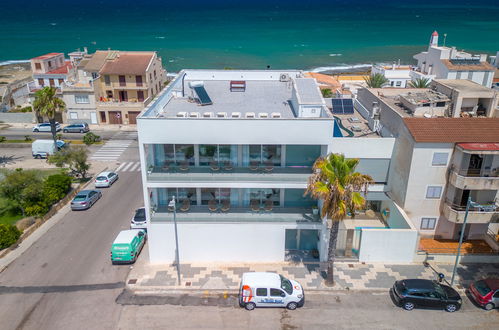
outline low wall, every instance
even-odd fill
[[[414,262],[415,249],[418,239],[418,234],[416,230],[400,229],[368,229],[364,228],[362,230],[359,257],[359,261],[364,262],[408,263]]]
[[[31,124],[35,122],[33,113],[29,112],[23,113],[14,113],[0,112],[0,122],[9,123],[24,123]]]

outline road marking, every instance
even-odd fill
[[[133,166],[134,167],[129,170],[131,171],[135,171],[140,170],[140,162],[137,163]]]
[[[122,170],[123,171],[127,171],[130,167],[131,166],[135,163],[131,162],[127,164]]]
[[[121,170],[123,166],[127,164],[125,161],[124,163],[120,164],[120,166],[114,171],[117,172]]]

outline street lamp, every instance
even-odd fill
[[[181,284],[180,271],[179,257],[178,236],[177,230],[176,213],[176,205],[175,196],[173,196],[171,201],[169,202],[168,206],[169,210],[173,210],[174,215],[173,220],[174,218],[175,241],[176,245],[175,257],[175,261],[177,270],[178,285],[180,286]]]
[[[459,259],[461,250],[462,241],[464,236],[465,228],[470,207],[480,207],[481,205],[471,200],[471,196],[469,196],[467,201],[465,214],[463,224],[461,229],[459,242],[457,252],[455,263],[453,270],[451,281],[450,285],[452,286],[454,282],[456,272]]]

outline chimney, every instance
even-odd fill
[[[437,31],[434,31],[431,36],[430,42],[430,46],[434,46],[437,47],[438,45],[438,36],[439,36]]]

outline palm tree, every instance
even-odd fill
[[[56,135],[56,124],[55,117],[56,113],[64,111],[66,108],[64,101],[56,96],[56,88],[52,87],[45,87],[35,92],[35,99],[33,103],[33,107],[35,112],[37,116],[47,116],[51,125],[51,133],[55,144],[57,140]]]
[[[380,88],[387,84],[389,81],[385,76],[379,73],[374,73],[376,74],[373,74],[368,77],[364,77],[364,80],[369,88]]]
[[[410,87],[415,88],[428,88],[430,83],[430,79],[428,78],[417,78],[409,83]]]
[[[362,193],[367,193],[368,185],[374,181],[370,176],[356,172],[355,169],[359,162],[359,159],[345,159],[343,154],[333,154],[318,158],[313,165],[313,173],[309,178],[308,184],[305,195],[309,194],[315,199],[323,201],[321,216],[332,220],[328,249],[328,255],[327,259],[328,263],[326,285],[334,285],[333,269],[336,253],[336,246],[339,228],[339,222],[349,215],[353,218],[356,210],[363,209],[366,200],[362,197]]]

